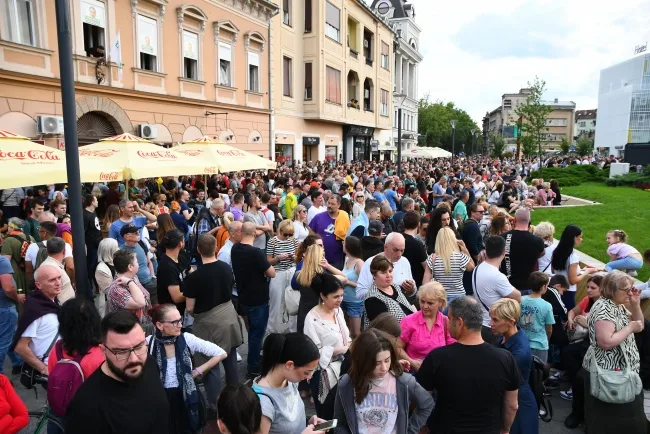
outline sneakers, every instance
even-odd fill
[[[553,375],[548,378],[551,379],[554,381],[563,381],[568,380],[568,376],[565,371],[563,371],[557,370]]]
[[[572,413],[565,419],[564,423],[565,427],[569,429],[576,429],[583,421],[583,420],[579,418],[573,413]]]
[[[571,388],[566,391],[561,391],[560,393],[560,397],[566,400],[571,401],[573,400],[573,393],[572,388]]]
[[[237,360],[238,364],[240,361],[241,363],[243,359],[242,359],[241,355],[237,352],[236,351],[237,356]]]

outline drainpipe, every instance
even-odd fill
[[[269,52],[268,59],[268,66],[269,104],[270,113],[269,116],[269,156],[272,161],[274,161],[274,154],[275,140],[274,132],[275,128],[274,121],[273,95],[272,74],[271,75],[272,68],[273,49],[272,40],[273,36],[272,27],[272,20],[277,13],[271,17],[269,21],[268,34],[269,47],[268,52]]]

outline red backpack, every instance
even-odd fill
[[[47,397],[49,406],[54,415],[61,417],[65,415],[66,410],[76,392],[85,380],[80,364],[84,356],[77,356],[73,359],[65,359],[63,356],[62,344],[59,340],[55,346],[56,355],[58,360],[53,369],[49,374],[48,382]]]

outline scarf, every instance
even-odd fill
[[[57,300],[53,301],[46,296],[39,290],[35,290],[26,297],[23,313],[18,322],[17,329],[10,350],[13,351],[18,341],[28,326],[38,319],[50,313],[58,314],[60,307]]]
[[[351,234],[357,227],[362,226],[364,227],[364,236],[368,236],[369,219],[364,210],[359,215],[351,224],[347,232],[346,236],[350,236]]]
[[[56,234],[57,237],[61,237],[63,233],[67,232],[70,233],[71,233],[71,229],[70,225],[63,223],[57,223],[57,227]]]
[[[176,365],[176,372],[187,414],[189,426],[192,431],[197,431],[201,428],[200,424],[199,403],[198,392],[192,374],[192,365],[190,352],[183,335],[175,336],[163,336],[157,328],[155,334],[152,338],[151,346],[153,346],[151,353],[157,364],[159,369],[161,382],[165,385],[165,378],[167,374],[167,359],[164,347],[167,344],[174,344]]]

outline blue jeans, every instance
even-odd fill
[[[216,409],[217,405],[217,398],[222,389],[220,370],[219,363],[216,366],[206,373],[203,378],[207,396],[207,403],[209,407]],[[226,384],[229,386],[234,386],[239,383],[236,348],[232,348],[229,352],[227,357],[222,362],[226,376]]]
[[[613,261],[611,261],[605,265],[606,271],[610,272],[614,270],[637,270],[641,268],[643,264],[641,260],[635,258],[629,257],[624,258]]]
[[[266,330],[269,316],[269,304],[268,303],[258,306],[246,307],[249,328],[248,333],[248,355],[247,359],[249,375],[257,375],[261,372],[260,361],[260,353],[262,349],[263,338]]]
[[[16,308],[14,305],[7,307],[0,307],[0,374],[3,373],[3,368],[6,354],[8,354],[13,367],[22,365],[23,361],[14,351],[9,351],[13,340],[17,325],[18,315]]]

